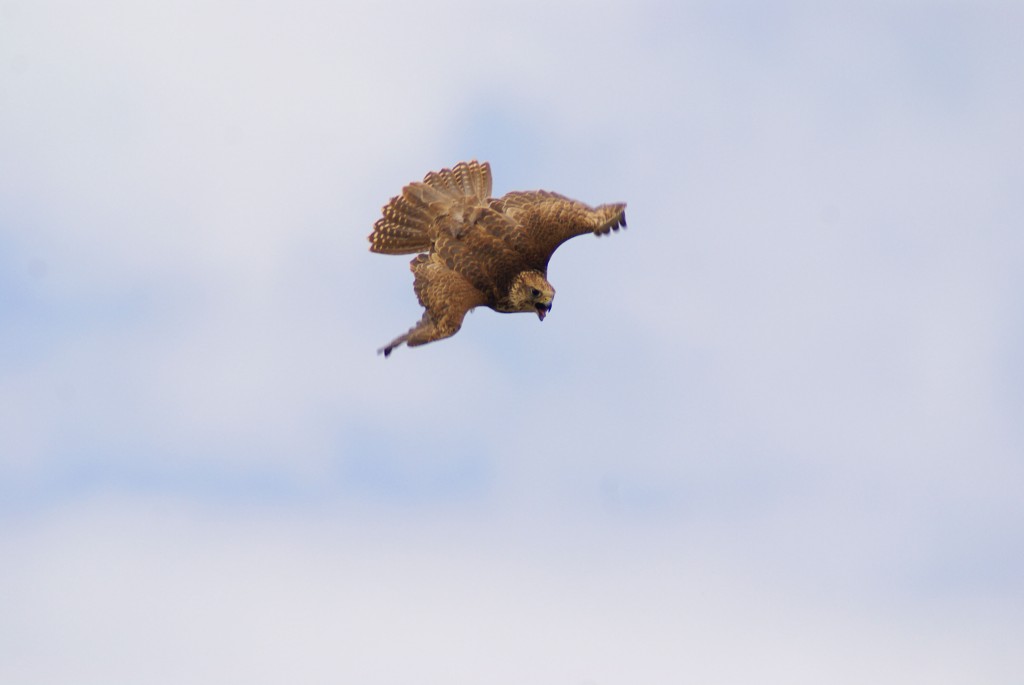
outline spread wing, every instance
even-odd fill
[[[599,205],[595,208],[553,192],[543,191],[526,192],[511,192],[499,199],[490,201],[490,207],[512,219],[517,226],[513,234],[508,238],[517,251],[524,255],[531,266],[545,272],[549,259],[558,246],[573,237],[588,233],[602,235],[626,226],[625,203]]]

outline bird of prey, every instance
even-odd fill
[[[498,312],[534,312],[542,322],[551,309],[555,290],[546,278],[549,259],[557,247],[570,238],[590,232],[599,236],[626,226],[624,202],[593,207],[549,191],[511,192],[500,198],[491,198],[492,182],[490,164],[471,161],[427,174],[422,182],[414,182],[404,187],[401,194],[389,200],[369,237],[372,252],[387,254],[418,254],[411,262],[415,293],[425,311],[418,324],[377,351],[387,356],[403,342],[411,347],[450,337],[459,330],[466,313],[477,306],[486,306]]]

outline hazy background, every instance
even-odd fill
[[[434,684],[837,683],[1019,683],[1024,669],[1024,45],[1024,6],[1015,2],[600,2],[426,3],[0,0],[0,681],[13,684],[264,683]],[[428,171],[471,158],[492,162],[496,193],[545,187],[591,203],[628,201],[629,229],[604,239],[576,238],[554,256],[549,275],[559,294],[548,320],[475,311],[455,339],[381,358],[374,351],[419,319],[407,258],[370,255],[366,236],[387,199]]]

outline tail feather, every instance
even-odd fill
[[[383,216],[375,222],[373,231],[369,237],[371,244],[371,251],[388,254],[405,254],[429,249],[431,241],[428,231],[432,218],[428,212],[412,203],[402,196],[394,197],[383,209]]]
[[[372,252],[388,254],[405,254],[429,250],[433,243],[435,222],[455,204],[469,197],[486,201],[491,191],[491,179],[489,164],[472,161],[459,163],[453,168],[428,173],[422,182],[412,183],[403,188],[402,194],[393,198],[383,209],[383,216],[375,224],[369,239]]]
[[[455,180],[450,170],[445,169],[439,172],[429,172],[424,178],[422,183],[413,184],[413,186],[419,186],[424,194],[429,196],[436,197],[438,193],[444,196],[455,196],[462,193],[461,187],[456,187]]]
[[[403,189],[403,197],[410,203],[429,212],[431,204],[440,203],[449,203],[460,195],[446,185],[419,183],[411,183]]]
[[[474,160],[469,162],[461,162],[452,168],[428,173],[424,179],[423,183],[450,196],[467,196],[474,197],[484,200],[488,199],[491,193],[491,174],[489,164],[485,162],[481,163]]]
[[[457,165],[454,171],[457,179],[461,184],[464,194],[476,197],[481,200],[487,200],[491,193],[491,178],[489,165],[485,163],[481,164],[474,161],[467,164]]]

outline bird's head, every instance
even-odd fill
[[[524,271],[517,275],[510,290],[509,299],[515,311],[526,312],[535,312],[542,321],[551,309],[555,290],[540,271]]]

